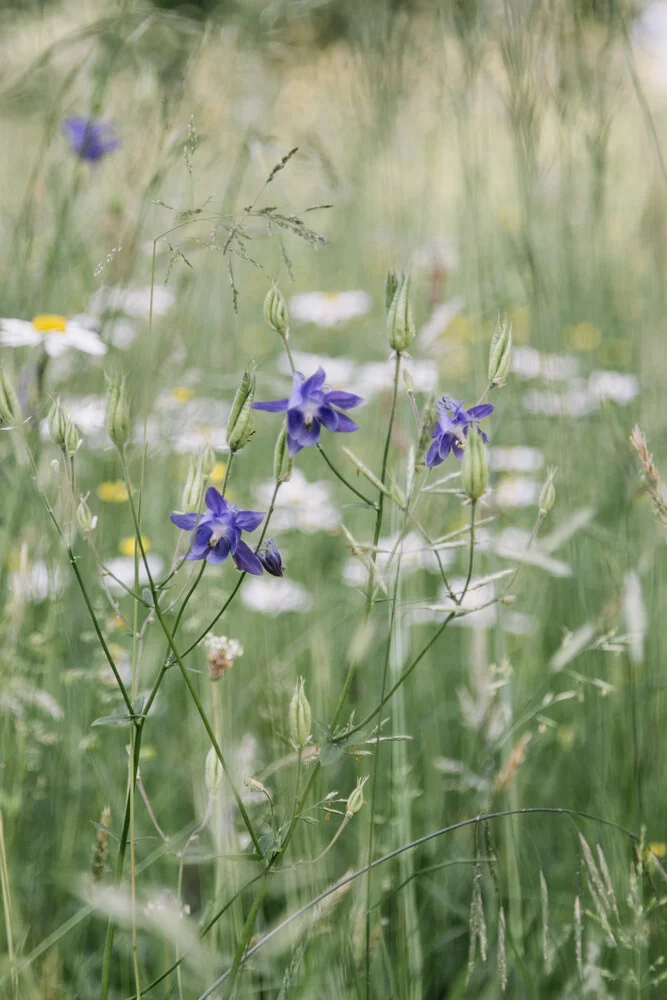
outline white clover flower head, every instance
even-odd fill
[[[216,636],[210,633],[205,640],[208,657],[209,675],[212,681],[219,680],[227,670],[231,669],[235,660],[244,655],[244,648],[237,640],[222,636]]]

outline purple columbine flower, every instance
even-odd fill
[[[358,425],[345,414],[339,411],[354,408],[363,402],[363,398],[351,393],[328,389],[325,385],[326,374],[321,366],[315,373],[307,379],[300,373],[295,371],[291,396],[287,399],[268,402],[255,402],[252,408],[272,412],[287,412],[286,422],[289,454],[294,455],[303,448],[317,444],[319,440],[321,425],[331,432],[350,432],[358,430]]]
[[[120,145],[120,139],[115,135],[114,127],[111,123],[78,116],[72,116],[64,119],[62,127],[71,149],[79,159],[93,163],[97,162]]]
[[[490,415],[494,409],[493,404],[480,404],[472,407],[468,410],[464,410],[463,401],[457,402],[448,396],[443,396],[442,400],[438,403],[439,417],[432,434],[433,440],[426,455],[426,463],[430,468],[442,463],[452,450],[456,458],[461,458],[463,453],[463,443],[471,427],[476,427],[482,435],[483,440],[486,444],[487,437],[478,426],[480,420]]]
[[[255,575],[262,575],[263,571],[261,563],[257,556],[241,537],[242,531],[253,532],[265,517],[265,513],[242,510],[225,500],[213,486],[208,488],[205,498],[208,511],[201,515],[194,513],[171,513],[170,520],[184,531],[196,529],[187,558],[191,560],[205,560],[216,565],[223,562],[231,555],[239,570]]]
[[[271,575],[278,577],[283,577],[284,571],[281,556],[273,540],[268,538],[261,550],[257,553],[259,560],[266,571]]]

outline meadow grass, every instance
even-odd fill
[[[659,57],[646,43],[638,11],[610,3],[466,3],[391,8],[378,2],[345,14],[346,32],[323,45],[317,5],[243,6],[205,21],[138,4],[77,4],[3,13],[2,317],[94,314],[104,358],[73,350],[50,358],[43,346],[0,346],[3,379],[15,385],[21,418],[0,426],[0,538],[2,783],[0,788],[1,994],[8,997],[660,997],[664,994],[663,469],[666,173],[661,144],[666,99]],[[296,455],[291,479],[275,493],[273,450],[282,420],[255,412],[253,437],[231,460],[225,439],[226,420],[244,371],[254,361],[257,400],[289,393],[289,359],[263,305],[275,281],[289,303],[289,347],[308,375],[322,362],[335,389],[350,389],[367,398],[353,413],[361,429]],[[266,536],[275,538],[287,571],[284,579],[243,580],[232,565],[185,564],[162,592],[155,586],[188,549],[169,518],[204,447],[209,481],[244,509],[266,511],[278,501]],[[476,504],[462,503],[460,466],[454,456],[427,474],[417,428],[433,393],[474,403],[485,393],[491,335],[505,316],[513,334],[513,368],[483,425],[490,436],[490,489]],[[417,334],[397,366],[389,358],[384,276],[388,269],[411,271],[410,300]],[[77,160],[61,131],[61,120],[71,114],[114,121],[122,145],[94,164]],[[114,447],[104,423],[105,376],[125,375],[133,430],[127,447]],[[296,294],[364,292],[352,298],[353,317],[326,325],[298,321]],[[83,441],[72,457],[50,440],[46,417],[59,397]],[[556,466],[555,503],[542,517],[537,503],[548,469]],[[195,645],[234,594],[213,629],[244,647]],[[477,614],[451,621],[449,586]],[[325,324],[344,300],[332,295],[316,303]],[[101,310],[101,288],[128,294]]]

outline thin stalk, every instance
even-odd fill
[[[242,935],[237,945],[232,966],[230,970],[230,982],[227,996],[233,996],[240,968],[246,954],[253,933],[256,920],[262,905],[267,888],[268,882],[266,876],[262,881],[257,892],[252,906],[247,918]]]
[[[470,540],[469,553],[468,568],[466,580],[463,590],[457,603],[462,604],[468,590],[472,576],[474,560],[475,531],[476,501],[472,501],[471,508],[470,531]]]
[[[317,449],[331,470],[342,483],[353,493],[363,501],[366,505],[375,510],[378,510],[378,505],[373,501],[369,499],[352,485],[349,481],[332,462],[320,444],[318,442]]]
[[[11,976],[17,1000],[19,996],[19,986],[18,971],[16,967],[13,940],[11,908],[11,896],[6,851],[2,813],[0,809],[0,876],[7,943],[7,950],[11,968]]]

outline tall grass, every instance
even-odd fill
[[[52,359],[40,347],[0,347],[3,384],[16,386],[22,419],[0,426],[0,581],[2,781],[0,789],[1,993],[19,997],[619,997],[661,997],[664,984],[665,822],[662,509],[666,188],[663,79],[638,15],[625,4],[505,2],[337,9],[343,29],[325,44],[318,6],[244,6],[206,21],[129,3],[3,12],[3,58],[2,317],[85,313],[99,288],[146,289],[136,309],[97,314],[105,360],[72,351]],[[361,289],[373,297],[372,309],[331,328],[290,320],[289,349],[349,364],[350,384],[367,372],[359,433],[329,436],[298,454],[290,483],[272,457],[281,417],[256,413],[253,438],[232,458],[221,442],[233,396],[254,359],[257,400],[289,392],[288,357],[262,306],[275,281],[284,294]],[[276,509],[269,524],[298,593],[295,610],[271,614],[233,567],[186,563],[163,591],[158,585],[188,548],[167,515],[180,507],[189,470],[224,490],[242,509]],[[472,506],[463,502],[455,457],[427,475],[417,445],[431,390],[473,403],[485,392],[490,337],[505,315],[513,330],[514,370],[492,399],[490,492]],[[410,299],[418,336],[387,376],[361,366],[389,358],[384,282],[387,268],[411,270]],[[59,129],[62,117],[75,113],[115,121],[123,146],[94,165],[75,159]],[[118,450],[99,423],[105,372],[124,372],[133,408],[132,441]],[[50,441],[45,417],[57,397],[78,425],[82,446],[70,457]],[[299,740],[290,706],[301,676],[312,714],[308,741]],[[214,629],[244,646],[235,658],[197,643],[215,618]],[[554,507],[540,517],[536,498],[549,467],[557,466]],[[488,608],[451,621],[446,589]],[[122,553],[129,563],[126,592],[99,571]],[[326,485],[303,514],[300,475]],[[523,447],[528,472],[508,470],[506,448]],[[81,496],[98,522],[82,529]]]

